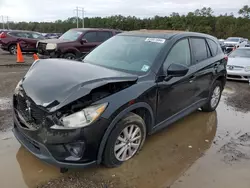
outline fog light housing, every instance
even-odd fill
[[[82,158],[85,148],[85,143],[83,142],[73,142],[75,143],[70,143],[65,145],[66,148],[71,155],[72,156],[67,157],[66,160],[75,161],[76,161]]]

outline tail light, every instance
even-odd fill
[[[0,38],[2,39],[7,37],[7,34],[3,32],[0,34]]]
[[[228,62],[228,58],[227,54],[224,58],[226,60],[226,64]]]

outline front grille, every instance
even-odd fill
[[[227,77],[232,78],[236,78],[241,79],[243,77],[236,75],[227,75]]]
[[[47,112],[46,111],[41,109],[31,100],[23,93],[22,95],[18,94],[19,95],[14,96],[14,107],[23,117],[26,122],[34,129],[39,129],[46,121]],[[29,103],[30,105],[27,104]]]

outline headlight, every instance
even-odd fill
[[[245,71],[248,72],[250,71],[250,66],[246,66],[248,67],[245,67]]]
[[[64,126],[54,125],[50,128],[55,129],[74,129],[88,126],[89,125],[95,121],[104,111],[106,108],[108,104],[109,103],[103,103],[105,104],[94,105],[86,108],[80,111],[65,117],[61,118],[62,123]]]
[[[22,80],[20,80],[17,85],[14,91],[14,94],[18,94],[20,90],[20,86],[22,82]]]
[[[56,49],[57,45],[57,44],[48,43],[46,46],[46,50],[52,50]]]

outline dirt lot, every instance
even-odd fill
[[[13,136],[10,130],[12,123],[10,106],[11,100],[11,95],[18,81],[25,73],[29,68],[25,66],[0,66],[0,136],[0,166],[1,170],[0,175],[1,188],[33,188],[37,187],[42,188],[107,188],[111,187],[120,188],[184,188],[220,188],[224,187],[231,188],[250,188],[250,182],[249,178],[250,170],[250,128],[249,124],[250,120],[250,87],[247,83],[233,82],[228,82],[221,101],[216,112],[210,113],[205,113],[198,111],[179,121],[163,131],[148,138],[141,152],[134,158],[118,168],[108,169],[101,166],[89,169],[71,170],[65,174],[60,174],[59,169],[43,163],[33,156],[20,145]],[[0,64],[15,64],[15,57],[5,54],[0,55]],[[32,59],[28,56],[27,57],[31,63]]]

